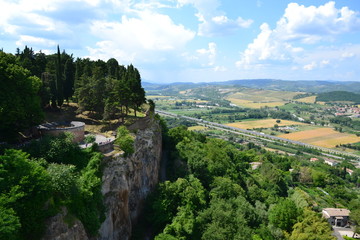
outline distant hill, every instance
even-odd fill
[[[360,94],[344,91],[334,91],[332,92],[321,93],[317,95],[316,101],[328,102],[333,101],[348,101],[358,103],[360,103]]]
[[[252,88],[271,90],[291,91],[302,92],[319,93],[337,91],[346,91],[356,93],[360,93],[360,82],[347,82],[335,81],[305,80],[297,80],[291,81],[287,80],[267,79],[247,79],[245,80],[234,80],[219,82],[195,83],[191,83],[183,82],[179,83],[163,84],[147,83],[143,83],[144,88],[148,91],[149,90],[157,90],[176,91],[180,91],[192,88],[212,85],[235,86],[240,86]]]

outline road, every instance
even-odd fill
[[[183,118],[188,120],[197,122],[198,124],[210,126],[222,130],[249,137],[253,138],[257,138],[266,141],[275,141],[289,143],[295,145],[306,147],[314,149],[321,151],[323,155],[330,157],[339,159],[343,159],[343,158],[335,155],[345,156],[343,155],[353,158],[358,161],[360,160],[360,156],[353,154],[317,146],[297,141],[287,139],[263,133],[234,127],[229,126],[222,124],[207,121],[191,117],[167,112],[159,110],[156,110],[156,113],[166,116],[178,118]]]

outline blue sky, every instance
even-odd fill
[[[26,45],[37,51],[41,50],[46,53],[54,53],[58,44],[69,53],[73,53],[75,57],[88,57],[94,60],[116,58],[120,64],[126,65],[132,63],[140,70],[143,80],[153,82],[204,82],[240,79],[267,78],[293,80],[325,80],[360,81],[360,0],[327,1],[317,0],[290,1],[284,0],[75,0],[0,0],[0,48],[7,52],[15,53],[17,46],[21,49]]]

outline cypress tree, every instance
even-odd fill
[[[61,58],[59,46],[58,44],[57,49],[57,53],[56,70],[56,83],[57,97],[56,95],[57,100],[57,104],[60,108],[62,105],[64,100],[63,91],[63,77],[61,63]]]

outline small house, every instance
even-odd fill
[[[324,158],[324,163],[325,163],[331,166],[335,166],[340,163],[338,161],[326,158]]]
[[[324,208],[322,211],[322,213],[323,217],[327,219],[327,220],[332,226],[339,227],[344,227],[348,224],[350,211],[348,209],[336,208]]]

